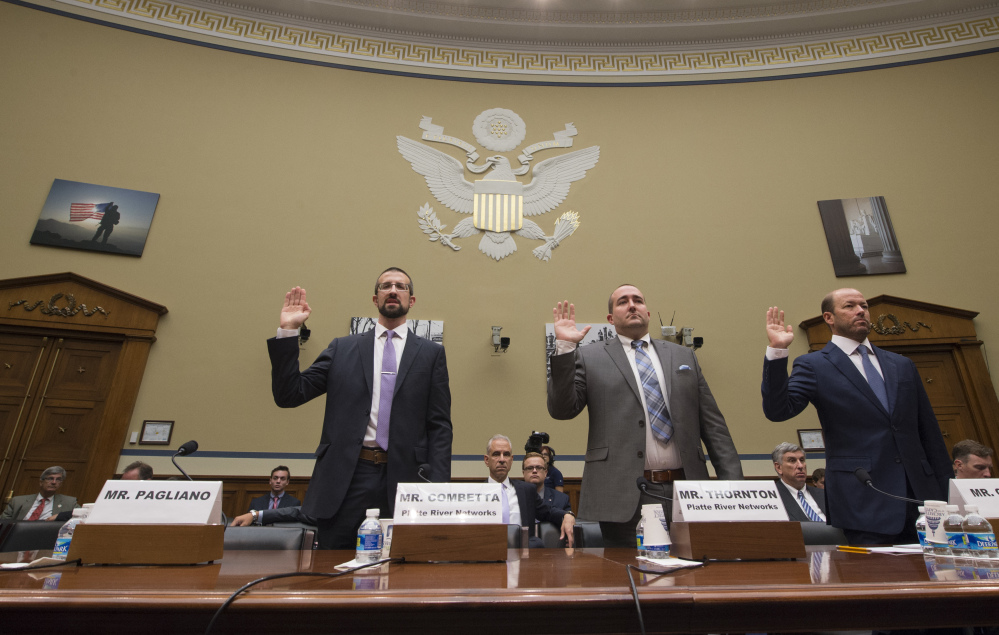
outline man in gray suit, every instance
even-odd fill
[[[70,511],[78,506],[76,498],[56,493],[65,482],[66,472],[61,466],[53,466],[45,470],[40,477],[39,493],[13,497],[1,515],[0,520],[57,520],[59,515]]]
[[[556,419],[571,419],[589,407],[589,429],[579,507],[579,518],[599,521],[605,546],[633,547],[642,504],[660,502],[635,488],[636,479],[643,476],[653,483],[647,491],[672,498],[672,481],[684,479],[701,480],[709,478],[701,444],[703,440],[718,477],[725,480],[743,479],[741,464],[726,424],[691,349],[649,338],[649,314],[642,291],[631,285],[623,285],[614,290],[609,300],[607,321],[614,325],[618,337],[583,347],[578,346],[590,328],[576,329],[574,304],[560,301],[554,309],[556,349],[551,359],[551,377],[548,384],[548,411]]]
[[[825,496],[823,490],[807,485],[806,455],[800,446],[787,442],[782,442],[771,452],[775,470],[779,476],[776,487],[791,521],[805,522],[826,522],[825,509]]]

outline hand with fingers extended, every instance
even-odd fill
[[[592,327],[588,325],[581,330],[576,329],[575,316],[575,307],[567,301],[557,303],[553,310],[555,335],[557,340],[568,341],[579,344]]]
[[[311,314],[311,309],[306,300],[306,290],[296,286],[286,294],[280,317],[280,328],[284,329],[293,330],[300,328]]]
[[[790,324],[785,325],[785,321],[784,312],[777,307],[769,307],[767,313],[766,329],[769,341],[769,347],[777,349],[787,349],[793,341],[794,337],[793,328]]]

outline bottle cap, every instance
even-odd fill
[[[965,511],[969,513],[978,513],[979,509],[977,505],[965,505]]]
[[[369,517],[378,517],[380,513],[380,509],[378,508],[372,508],[366,510],[366,516]]]

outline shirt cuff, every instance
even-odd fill
[[[277,330],[276,339],[280,339],[299,336],[299,329],[284,329],[279,327]]]
[[[572,352],[577,348],[577,344],[573,342],[561,340],[556,340],[555,354],[560,355]]]
[[[783,349],[773,348],[768,346],[766,350],[766,359],[772,361],[787,358],[789,355],[789,349]]]

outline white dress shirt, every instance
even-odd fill
[[[820,517],[822,521],[826,521],[826,518],[813,496],[809,492],[806,486],[801,489],[803,490],[798,490],[784,481],[783,479],[778,479],[779,484],[784,486],[790,493],[801,510],[805,513],[805,511],[798,496],[799,492],[802,492],[807,502],[815,513]]]
[[[486,481],[490,483],[499,483],[506,490],[507,501],[509,508],[509,524],[522,525],[521,519],[521,515],[519,507],[519,501],[516,490],[508,477],[501,483],[495,480],[490,476]]]

